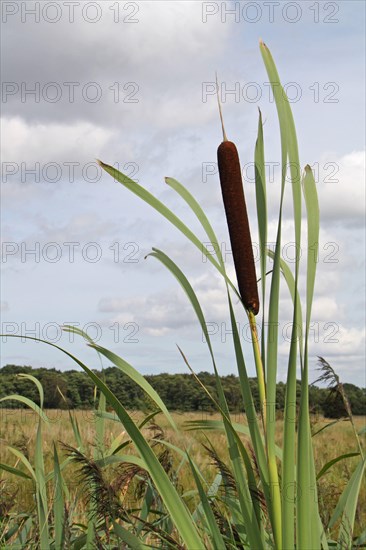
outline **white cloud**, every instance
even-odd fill
[[[153,293],[143,297],[125,298],[110,297],[101,299],[98,308],[101,313],[118,313],[111,322],[125,322],[132,319],[148,334],[154,336],[159,336],[172,332],[179,334],[180,329],[193,327],[199,330],[199,323],[190,302],[177,283],[176,286],[172,286],[163,291]],[[193,277],[190,281],[200,303],[207,325],[227,323],[228,317],[228,306],[224,284],[216,274],[205,274],[195,278]]]
[[[98,308],[102,313],[118,313],[113,316],[112,322],[125,323],[129,321],[136,323],[143,332],[152,336],[162,336],[172,331],[187,327],[193,324],[195,319],[192,309],[185,299],[180,293],[173,290],[168,290],[163,292],[152,294],[146,297],[138,297],[125,299],[121,298],[104,298],[100,300]]]
[[[349,382],[365,386],[365,362],[364,355],[366,344],[366,335],[365,328],[349,327],[339,324],[340,325],[328,326],[319,340],[319,342],[312,342],[310,348],[310,354],[324,357],[332,366],[340,377],[341,381],[345,382]]]
[[[340,305],[337,301],[335,297],[323,296],[319,296],[321,297],[316,297],[313,303],[312,313],[312,317],[314,321],[322,320],[322,322],[326,321],[330,321],[339,320],[344,318],[344,307]]]
[[[158,127],[169,128],[177,116],[184,125],[189,120],[193,122],[207,116],[203,107],[200,95],[202,82],[208,71],[212,80],[218,60],[223,56],[230,33],[230,25],[222,25],[220,18],[214,18],[209,25],[202,23],[202,6],[200,2],[137,2],[136,24],[127,21],[133,2],[128,9],[114,2],[104,1],[99,4],[103,16],[94,24],[88,23],[82,15],[81,6],[75,9],[75,21],[70,24],[66,15],[67,7],[63,6],[64,16],[56,25],[45,23],[43,19],[37,24],[37,40],[34,40],[34,25],[20,23],[20,17],[10,17],[4,29],[8,46],[12,53],[12,63],[9,56],[4,59],[4,78],[19,85],[24,82],[30,90],[36,81],[42,85],[55,81],[61,88],[62,95],[59,102],[51,103],[42,100],[36,104],[30,95],[25,103],[20,103],[20,94],[9,95],[4,107],[12,116],[17,112],[29,120],[86,120],[111,125],[116,128],[143,126],[144,132],[148,132],[147,125],[154,124],[154,131]],[[83,86],[94,81],[101,87],[102,99],[94,104],[82,99]],[[123,87],[133,82],[138,88],[137,103],[126,103],[126,97],[133,88]],[[65,82],[76,82],[76,100],[71,103]],[[17,36],[21,33],[23,48],[17,48]],[[113,23],[117,5],[119,10],[119,22]],[[120,91],[119,100],[115,101],[115,91],[118,87]],[[33,60],[41,57],[43,62],[35,65]],[[192,89],[197,91],[193,96]]]
[[[338,225],[343,224],[351,226],[357,226],[364,225],[366,209],[366,196],[365,192],[366,188],[365,177],[365,151],[355,151],[338,158],[334,158],[327,170],[323,170],[327,163],[321,163],[323,167],[318,185],[318,189],[321,219],[323,223],[332,222]]]
[[[1,120],[2,134],[7,138],[2,140],[2,149],[1,154],[4,162],[45,163],[70,160],[81,162],[85,160],[92,161],[91,154],[103,150],[113,136],[113,132],[104,128],[88,122],[78,122],[69,124],[28,122],[19,117],[5,117]]]

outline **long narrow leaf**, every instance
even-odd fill
[[[217,405],[223,416],[223,421],[228,441],[229,453],[233,467],[235,477],[238,484],[239,496],[240,503],[247,530],[248,538],[254,546],[262,544],[262,535],[258,520],[256,513],[257,502],[251,502],[252,497],[249,488],[255,484],[253,471],[246,451],[240,440],[236,438],[237,435],[233,429],[229,417],[229,411],[215,362],[213,351],[203,313],[200,305],[191,285],[188,280],[176,264],[166,255],[161,251],[154,248],[150,255],[160,260],[171,272],[179,282],[189,299],[199,321],[209,349],[214,369],[219,401]],[[242,466],[243,459],[248,475],[248,482],[245,478]],[[189,368],[187,360],[182,353],[183,358]]]
[[[224,277],[236,293],[237,291],[231,280],[227,276],[225,272],[221,266],[198,238],[171,210],[144,188],[111,166],[100,161],[99,162],[101,167],[115,179],[155,209],[169,221],[191,241],[209,260]]]
[[[21,470],[17,469],[19,468],[12,467],[8,465],[1,463],[0,464],[0,469],[1,469],[8,472],[20,477],[27,479],[32,479],[31,476],[30,476]]]
[[[48,512],[47,491],[45,475],[45,470],[42,443],[42,430],[41,419],[39,422],[36,436],[35,455],[34,461],[35,465],[35,472],[37,483],[36,496],[38,513],[38,517],[40,536],[40,541],[42,550],[49,550],[50,546],[48,519]]]
[[[64,483],[61,471],[60,466],[56,445],[54,443],[54,466],[55,478],[54,483],[55,487],[54,492],[54,499],[53,510],[54,514],[55,536],[55,550],[62,550],[64,546],[65,520],[65,506],[63,488]]]
[[[113,522],[113,529],[116,534],[120,540],[124,543],[128,545],[127,547],[133,550],[146,550],[152,548],[146,545],[137,537],[132,533],[123,527],[123,526],[116,522]]]
[[[267,228],[267,206],[266,187],[265,164],[264,150],[263,129],[262,115],[259,109],[258,131],[255,149],[255,179],[256,201],[259,241],[261,276],[262,300],[261,299],[262,317],[262,334],[261,351],[263,367],[265,371],[265,310],[266,266]]]
[[[172,485],[165,471],[133,420],[121,403],[96,374],[83,363],[69,352],[53,343],[39,338],[22,336],[25,338],[35,341],[40,341],[60,351],[70,358],[84,370],[95,384],[104,394],[108,402],[114,409],[131,438],[144,461],[146,468],[159,492],[183,540],[188,548],[194,548],[198,550],[205,550],[203,543],[193,522],[190,513]]]
[[[298,455],[297,459],[298,481],[301,492],[297,493],[298,515],[299,544],[308,544],[316,548],[320,548],[320,539],[318,515],[318,510],[312,504],[314,500],[314,490],[316,501],[317,497],[316,477],[311,439],[309,413],[308,346],[311,315],[316,270],[317,266],[317,254],[319,242],[319,208],[315,181],[310,167],[306,165],[305,174],[302,183],[307,215],[308,241],[306,295],[306,320],[304,354],[304,362],[301,379],[301,388],[298,437]]]
[[[328,529],[332,529],[332,528],[340,517],[342,517],[338,540],[343,544],[343,547],[349,548],[352,541],[353,527],[358,497],[366,465],[366,460],[360,460],[347,485],[340,497],[333,514],[329,522]]]
[[[190,207],[200,222],[216,252],[220,264],[224,269],[224,262],[222,256],[221,251],[217,237],[205,213],[202,208],[196,200],[191,194],[183,185],[173,178],[165,178],[166,183],[176,191],[185,201]]]
[[[358,452],[354,453],[349,453],[343,454],[327,462],[321,469],[318,473],[317,476],[317,480],[318,480],[335,464],[345,459],[357,456],[359,456]]]
[[[30,399],[26,397],[20,395],[14,394],[0,398],[0,401],[13,400],[18,401],[26,405],[37,413],[42,420],[43,421],[47,423],[49,421],[46,415],[41,408]],[[11,335],[6,336],[10,338]],[[27,338],[24,336],[22,336],[22,338]]]
[[[33,382],[36,386],[38,390],[40,398],[40,408],[43,409],[44,397],[44,393],[42,385],[38,379],[33,376],[29,374],[24,373],[20,373],[16,376],[27,379]]]
[[[155,403],[164,414],[175,431],[177,431],[176,423],[175,422],[162,400],[158,394],[149,383],[141,374],[122,358],[110,351],[102,347],[95,344],[89,344],[90,346],[108,359],[141,388]]]
[[[198,491],[201,501],[203,511],[212,542],[213,548],[216,550],[221,550],[226,547],[219,529],[214,515],[212,510],[210,506],[209,500],[205,492],[201,482],[200,478],[197,473],[196,468],[188,455],[187,454],[188,459]]]

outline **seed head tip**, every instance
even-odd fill
[[[223,141],[228,141],[227,136],[225,130],[223,119],[221,104],[219,96],[219,89],[217,71],[216,74],[216,89],[217,97],[219,112],[221,123],[223,135]]]

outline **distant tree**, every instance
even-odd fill
[[[39,396],[37,388],[31,381],[19,376],[20,372],[31,374],[42,382],[45,396],[45,407],[50,408],[93,408],[95,387],[90,378],[82,371],[73,370],[65,371],[43,368],[33,369],[29,366],[7,365],[0,369],[0,397],[16,394],[25,396],[39,404]],[[194,376],[188,373],[171,374],[161,373],[157,375],[145,375],[146,379],[157,392],[170,410],[191,411],[213,411],[215,407],[211,400]],[[127,409],[137,409],[150,410],[156,406],[144,393],[141,388],[117,367],[109,367],[101,371],[94,371],[104,379],[110,389]],[[332,419],[347,415],[341,395],[330,388],[321,388],[311,384],[309,388],[310,408],[312,412],[324,414]],[[220,378],[229,409],[233,412],[242,412],[243,406],[239,378],[232,374]],[[342,387],[354,415],[366,415],[366,390],[346,382]],[[215,375],[208,372],[201,372],[196,375],[215,400],[218,400]],[[277,393],[276,410],[283,411],[285,403],[286,385],[280,381],[277,385]],[[256,410],[259,411],[259,396],[257,380],[250,377],[249,382]],[[300,398],[301,386],[297,380],[296,394],[297,406]],[[12,401],[1,406],[19,408],[19,402]],[[333,372],[324,360],[328,372]],[[61,390],[63,398],[57,388]]]
[[[359,388],[352,384],[348,383],[344,383],[343,386],[345,392],[348,398],[351,408],[353,415],[366,415],[366,388]]]
[[[21,373],[32,373],[33,371],[32,367],[30,366],[19,366],[15,365],[9,364],[2,367],[0,371],[1,375],[15,375]]]
[[[67,392],[67,383],[63,376],[59,373],[53,370],[49,371],[45,370],[40,374],[39,379],[43,387],[44,393],[44,406],[51,409],[58,408],[65,408],[66,404],[58,390],[59,388],[64,396],[65,396]]]
[[[328,394],[323,402],[322,407],[322,411],[324,416],[328,418],[336,419],[348,416],[342,397],[338,394],[330,391],[331,390],[326,390]]]

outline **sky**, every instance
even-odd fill
[[[317,378],[317,356],[322,356],[336,369],[342,381],[365,387],[365,119],[364,107],[365,59],[365,4],[361,1],[242,2],[160,1],[2,2],[1,194],[2,286],[1,295],[2,333],[35,336],[61,346],[93,368],[101,368],[100,359],[81,338],[61,332],[61,325],[73,324],[132,364],[143,374],[188,372],[176,346],[180,345],[194,371],[213,371],[208,350],[192,308],[175,278],[154,258],[145,256],[155,247],[169,254],[189,279],[202,306],[221,374],[236,373],[224,283],[204,256],[159,214],[98,167],[96,158],[119,168],[171,208],[205,243],[208,239],[185,203],[165,182],[166,175],[180,181],[202,205],[215,230],[231,277],[235,277],[217,170],[216,150],[222,139],[214,85],[216,70],[227,135],[239,148],[257,271],[259,275],[258,239],[253,165],[259,107],[263,113],[269,221],[268,244],[275,242],[280,188],[279,167],[281,158],[278,117],[259,48],[261,38],[270,49],[291,104],[297,130],[301,165],[313,167],[319,196],[321,223],[318,267],[309,348],[310,380]],[[50,346],[17,338],[3,338],[1,363],[67,369],[78,368],[64,353]],[[291,327],[291,299],[283,282],[280,307],[278,380],[285,380]],[[293,270],[294,238],[290,184],[286,189],[282,254]],[[250,376],[255,375],[246,315],[236,303],[238,326]],[[302,274],[306,271],[306,228],[303,222]],[[300,277],[300,292],[304,297],[305,277]]]

